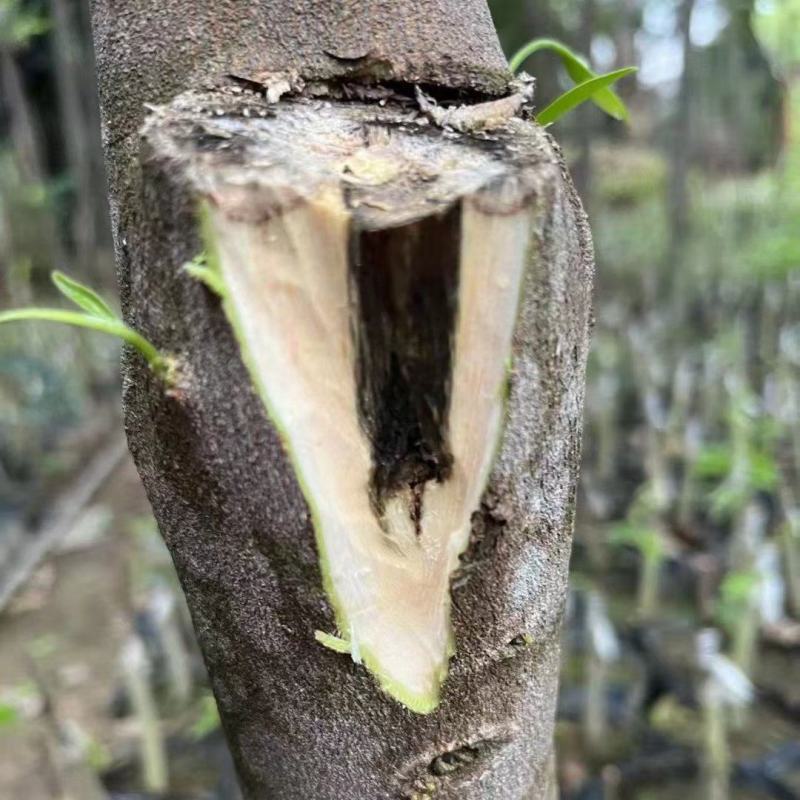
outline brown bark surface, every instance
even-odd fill
[[[417,82],[481,93],[502,92],[504,63],[483,1],[443,0],[426,4],[369,2],[223,3],[141,2],[120,4],[96,1],[94,12],[119,267],[126,319],[165,351],[179,354],[184,378],[179,392],[168,394],[133,353],[125,359],[125,413],[130,446],[186,593],[245,793],[251,800],[380,800],[394,798],[537,800],[552,791],[552,737],[559,659],[558,637],[565,596],[578,464],[592,273],[591,243],[586,221],[555,145],[543,131],[532,131],[539,153],[530,201],[536,209],[534,240],[513,346],[513,366],[506,427],[488,489],[474,518],[471,543],[452,591],[456,650],[440,707],[429,716],[416,715],[382,693],[369,673],[346,657],[324,649],[314,639],[314,629],[333,630],[333,619],[322,589],[309,511],[278,437],[257,397],[217,298],[178,269],[199,251],[196,188],[176,164],[148,140],[142,172],[136,157],[143,102],[164,102],[180,90],[234,71],[258,82],[268,70],[295,68],[306,78]],[[361,73],[353,63],[366,58],[370,68]]]

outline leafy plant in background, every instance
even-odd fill
[[[697,663],[703,674],[699,695],[703,718],[702,778],[704,786],[703,796],[713,800],[727,800],[730,796],[730,783],[732,760],[729,738],[729,719],[741,719],[744,711],[754,698],[754,687],[744,672],[721,652],[721,637],[719,631],[712,628],[700,631],[696,639]]]
[[[755,492],[775,490],[778,479],[778,472],[774,454],[775,426],[773,420],[754,416],[747,398],[735,398],[732,403],[728,415],[730,435],[730,442],[709,444],[700,451],[693,467],[694,474],[701,479],[721,481],[710,495],[710,510],[715,519],[725,520],[730,518],[741,509]]]
[[[212,694],[208,692],[201,696],[197,703],[196,711],[197,717],[190,729],[191,736],[196,740],[201,740],[215,731],[220,728],[220,720],[216,702]]]
[[[0,324],[11,322],[28,320],[57,322],[102,332],[118,337],[132,346],[144,357],[153,372],[162,379],[170,382],[174,368],[172,361],[160,353],[153,344],[140,334],[125,324],[114,312],[105,300],[93,290],[58,271],[53,271],[52,280],[61,293],[81,309],[80,312],[59,309],[37,308],[29,308],[0,312]]]
[[[638,71],[635,67],[627,67],[604,74],[598,75],[591,70],[582,58],[561,42],[547,38],[540,38],[531,41],[515,53],[508,64],[512,72],[516,73],[528,58],[540,51],[550,51],[559,56],[567,72],[576,85],[552,102],[535,117],[541,125],[552,124],[581,104],[589,100],[615,119],[624,120],[628,118],[627,106],[611,87],[617,81]]]
[[[659,527],[654,507],[654,502],[650,488],[646,485],[637,494],[625,521],[613,527],[610,538],[610,544],[618,546],[631,547],[638,552],[640,560],[638,586],[637,613],[642,618],[649,618],[655,613],[658,602],[661,567],[666,557],[666,550],[664,537]]]
[[[720,622],[730,635],[733,658],[736,664],[747,673],[751,671],[757,638],[759,621],[758,606],[758,596],[760,581],[758,573],[751,571],[732,571],[727,574],[721,583],[717,614]]]
[[[0,730],[14,726],[19,720],[19,714],[16,708],[10,704],[2,702],[0,702]]]
[[[12,48],[25,46],[31,38],[45,33],[50,27],[50,21],[43,15],[34,10],[25,9],[22,0],[0,0],[0,43]]]
[[[759,579],[758,574],[752,571],[734,571],[727,574],[721,583],[717,612],[718,620],[727,631],[734,631],[743,612],[752,602],[754,594],[758,586]]]

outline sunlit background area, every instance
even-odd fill
[[[634,64],[640,71],[616,87],[631,111],[628,122],[615,121],[588,103],[551,128],[564,149],[593,226],[597,264],[595,327],[588,379],[583,465],[563,654],[556,740],[562,797],[568,800],[800,799],[800,0],[493,0],[492,12],[509,56],[533,37],[553,37],[586,55],[598,73]],[[188,616],[122,436],[117,343],[98,334],[45,323],[0,327],[0,796],[3,800],[108,799],[237,800],[235,780]],[[116,287],[104,178],[87,3],[68,0],[0,0],[0,308],[62,303],[49,278],[57,268],[95,287],[115,305]],[[542,106],[572,85],[558,58],[541,51],[525,62]]]

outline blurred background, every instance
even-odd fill
[[[557,741],[562,797],[570,799],[800,798],[800,0],[493,0],[492,9],[508,55],[533,37],[555,37],[588,56],[597,72],[637,64],[640,73],[618,86],[632,113],[628,124],[615,122],[588,104],[555,125],[592,221],[597,253],[596,326],[589,369],[584,456],[563,660]],[[117,344],[99,335],[47,324],[19,324],[0,328],[0,799],[233,800],[237,797],[231,766],[181,597],[121,435]],[[55,267],[115,297],[87,4],[73,0],[0,0],[0,308],[59,303],[48,277]],[[538,53],[525,66],[537,79],[541,106],[566,89],[570,82],[553,54]]]

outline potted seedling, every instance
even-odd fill
[[[667,541],[655,507],[650,485],[646,484],[638,492],[632,504],[626,520],[612,528],[610,540],[612,545],[630,547],[637,551],[639,557],[637,603],[636,610],[637,616],[643,620],[653,618],[658,607],[661,570],[667,554]]]
[[[167,753],[162,728],[151,680],[152,668],[145,645],[135,633],[129,637],[122,649],[120,656],[120,666],[136,725],[136,733],[139,744],[140,762],[143,786],[146,791],[158,794],[165,792],[169,785]]]
[[[620,645],[614,626],[609,616],[604,598],[597,589],[592,589],[586,594],[585,630],[587,641],[587,652],[585,660],[586,678],[586,700],[583,719],[584,735],[589,746],[595,751],[601,750],[608,737],[608,668],[620,657]]]
[[[698,635],[696,641],[697,662],[702,674],[699,694],[703,719],[702,781],[703,797],[709,800],[728,800],[730,793],[731,756],[728,739],[729,731],[729,714],[733,711],[742,711],[753,699],[753,687],[747,676],[735,663],[720,652],[721,636],[717,629],[704,629]]]

